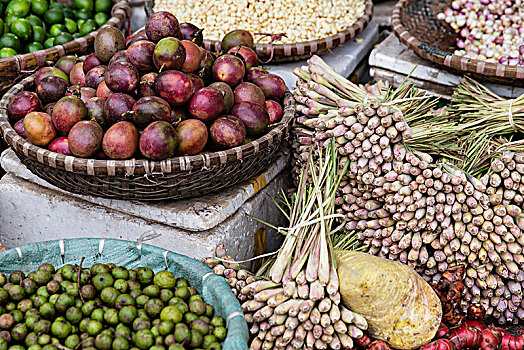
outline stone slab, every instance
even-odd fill
[[[452,73],[419,57],[400,42],[393,32],[387,38],[378,45],[371,53],[369,59],[370,73],[374,80],[384,80],[389,82],[395,87],[399,86],[407,76],[417,86],[446,98],[449,98],[453,92],[454,88],[461,80],[461,76]],[[484,85],[499,95],[510,98],[514,98],[524,94],[524,88],[498,84],[484,83]]]
[[[192,231],[205,231],[214,228],[236,212],[250,199],[267,184],[271,182],[286,166],[289,159],[289,151],[284,149],[279,153],[275,161],[259,176],[253,180],[247,181],[215,194],[196,198],[174,201],[168,201],[156,203],[146,203],[135,201],[127,201],[106,199],[98,197],[84,196],[70,193],[57,188],[31,173],[20,161],[12,150],[8,148],[0,157],[0,164],[6,172],[20,178],[70,197],[74,200],[79,199],[91,204],[100,206],[110,210],[142,219],[152,223],[158,223],[175,228]]]
[[[266,226],[248,216],[248,214],[277,226],[285,225],[285,218],[271,201],[271,197],[276,197],[282,188],[287,189],[291,183],[287,174],[280,174],[255,196],[244,202],[234,214],[216,226],[206,231],[196,232],[189,231],[152,221],[133,215],[126,214],[88,201],[78,196],[70,196],[63,192],[52,189],[18,177],[8,172],[0,181],[0,243],[8,249],[38,241],[86,237],[97,238],[117,238],[134,241],[146,237],[153,237],[148,243],[182,254],[196,258],[200,258],[212,255],[217,244],[224,244],[230,255],[241,260],[253,257],[256,231]],[[281,237],[275,230],[267,229],[267,249],[271,251],[278,248]],[[146,213],[150,210],[146,204],[141,208]]]
[[[357,66],[373,48],[377,41],[379,33],[378,29],[378,25],[375,21],[371,21],[361,34],[357,36],[343,45],[334,49],[327,53],[322,55],[323,60],[338,73],[347,77],[354,71]],[[296,82],[296,78],[292,71],[296,67],[307,65],[306,60],[296,62],[282,63],[274,65],[266,65],[271,73],[277,74],[283,78],[288,88],[293,89]]]

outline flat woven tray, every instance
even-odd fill
[[[31,144],[17,134],[9,122],[7,110],[9,104],[16,94],[34,85],[34,76],[30,76],[12,87],[0,101],[0,131],[4,139],[30,171],[55,186],[67,191],[79,194],[126,200],[157,201],[195,197],[217,192],[258,175],[274,160],[284,138],[288,133],[295,111],[295,101],[290,92],[287,92],[284,101],[284,115],[282,121],[263,136],[247,144],[227,150],[199,155],[177,157],[160,161],[152,161],[141,159],[117,160],[94,160],[62,155]]]
[[[524,66],[511,66],[458,56],[454,54],[457,33],[444,22],[438,20],[437,15],[451,5],[452,0],[400,0],[395,6],[392,16],[392,28],[401,41],[421,57],[445,68],[455,73],[462,74],[467,73],[480,80],[516,86],[524,86]]]
[[[97,31],[95,31],[83,37],[74,40],[63,45],[55,46],[51,48],[30,53],[0,59],[0,95],[16,82],[31,74],[37,69],[46,65],[52,64],[64,55],[79,54],[87,52],[94,41]],[[131,9],[127,0],[117,0],[112,9],[111,17],[106,24],[119,28],[123,28],[125,23],[131,16]]]
[[[19,247],[0,253],[0,272],[7,274],[20,270],[26,273],[36,270],[41,263],[51,263],[56,269],[66,264],[80,264],[82,258],[86,258],[83,267],[89,267],[96,263],[112,263],[131,269],[143,266],[151,268],[155,272],[166,270],[171,271],[177,277],[183,277],[196,289],[206,302],[213,306],[216,314],[222,317],[226,320],[228,331],[227,336],[223,344],[223,350],[247,350],[248,330],[240,305],[223,277],[216,276],[203,262],[147,244],[116,239],[79,238],[73,239],[38,242]]]
[[[283,44],[275,43],[271,44],[267,43],[255,43],[255,50],[262,62],[268,60],[271,55],[271,50],[273,46],[273,57],[270,63],[288,62],[297,61],[309,58],[314,54],[319,55],[339,46],[350,40],[363,31],[371,20],[373,12],[373,0],[366,0],[366,5],[364,14],[353,24],[343,31],[327,37],[311,41],[287,44]],[[221,51],[221,42],[204,39],[203,46],[208,50],[217,53]],[[154,0],[146,0],[146,10],[149,14],[153,13]],[[205,37],[205,27],[203,33]]]

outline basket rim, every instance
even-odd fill
[[[330,36],[302,42],[288,43],[284,44],[280,43],[255,43],[255,50],[258,56],[270,56],[272,46],[274,51],[279,51],[278,56],[275,52],[273,59],[292,57],[300,57],[306,55],[311,55],[321,51],[321,47],[325,44],[327,50],[334,48],[354,38],[364,30],[371,21],[374,7],[373,0],[365,0],[365,9],[363,15],[359,18],[351,25],[342,31]],[[218,53],[221,49],[221,41],[204,39],[204,48]],[[295,48],[296,54],[292,53]]]
[[[87,50],[88,46],[94,39],[99,29],[96,30],[81,37],[61,45],[57,45],[50,48],[29,53],[21,54],[1,59],[0,60],[0,65],[6,65],[16,67],[19,73],[28,69],[32,69],[31,67],[27,67],[27,62],[34,61],[38,63],[37,69],[45,65],[46,61],[51,60],[54,55],[58,52],[58,57],[74,52],[77,45],[83,51]],[[111,16],[103,26],[109,25],[120,29],[124,26],[124,22],[131,16],[131,10],[128,0],[116,0],[113,4],[111,11]]]
[[[419,40],[407,30],[401,22],[401,16],[407,5],[416,0],[399,0],[395,5],[391,19],[391,26],[394,32],[400,41],[422,58],[442,66],[467,73],[479,74],[488,77],[503,79],[524,79],[524,66],[511,66],[498,63],[487,62],[483,60],[475,59],[464,56],[459,56],[451,52],[446,51],[433,47],[430,43],[426,43]],[[492,70],[496,74],[489,74]]]
[[[263,136],[246,144],[226,150],[197,155],[172,157],[161,161],[134,158],[126,160],[104,160],[83,158],[63,155],[32,144],[20,136],[14,129],[9,120],[7,109],[11,101],[17,93],[22,91],[33,83],[35,75],[33,74],[10,88],[0,100],[0,132],[6,142],[17,154],[21,154],[42,164],[76,174],[93,176],[102,175],[115,176],[122,174],[129,178],[139,175],[165,175],[183,172],[190,172],[208,169],[212,166],[224,164],[240,160],[245,156],[250,155],[276,143],[288,133],[295,113],[295,101],[290,91],[286,92],[284,99],[283,117],[279,123]]]

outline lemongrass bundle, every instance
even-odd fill
[[[428,281],[437,282],[449,266],[465,263],[467,274],[463,306],[473,302],[481,303],[501,324],[524,319],[524,304],[521,296],[524,280],[522,251],[524,246],[521,187],[524,155],[508,152],[502,153],[499,161],[489,158],[497,138],[504,137],[489,130],[468,129],[477,140],[470,141],[461,134],[459,141],[461,156],[471,157],[471,164],[491,165],[493,174],[480,180],[458,168],[448,159],[439,163],[428,153],[409,147],[409,140],[415,134],[406,122],[409,106],[404,114],[399,106],[407,102],[403,99],[378,101],[336,73],[317,57],[313,57],[306,66],[294,71],[299,78],[295,94],[301,111],[293,130],[295,139],[313,144],[326,145],[335,140],[343,157],[339,158],[339,169],[349,164],[347,175],[342,179],[335,198],[336,212],[344,215],[345,229],[349,231],[356,230],[358,240],[366,245],[368,253],[410,264]],[[296,169],[301,169],[301,158],[315,157],[302,148],[295,162]]]

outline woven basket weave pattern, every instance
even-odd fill
[[[458,74],[468,73],[474,77],[486,81],[524,87],[524,66],[511,66],[458,56],[452,53],[456,48],[455,43],[457,35],[447,24],[440,21],[435,16],[451,5],[452,0],[400,0],[395,6],[392,16],[392,28],[401,41],[421,57]]]
[[[104,160],[86,159],[63,155],[32,145],[17,134],[10,124],[7,113],[7,107],[17,93],[34,86],[34,76],[30,76],[11,88],[0,101],[0,128],[3,137],[30,171],[53,185],[70,192],[86,195],[91,195],[114,199],[153,201],[187,198],[209,194],[237,184],[259,174],[274,160],[282,142],[289,129],[295,110],[295,101],[288,91],[284,100],[284,115],[281,124],[274,127],[265,135],[245,145],[228,150],[200,155],[179,157],[158,161],[150,161],[141,159],[119,160]]]

